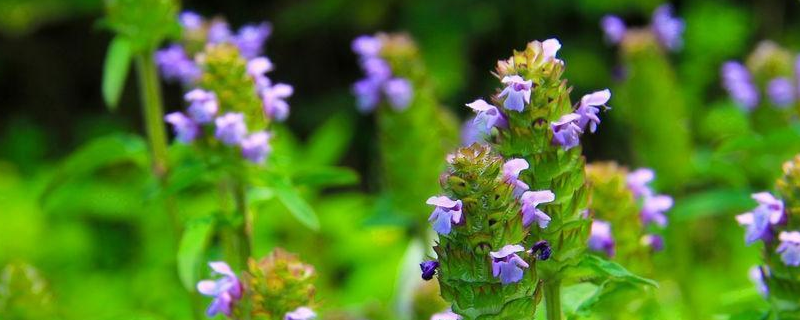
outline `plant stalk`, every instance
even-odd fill
[[[155,175],[163,181],[168,169],[167,162],[167,140],[166,129],[163,117],[163,106],[156,66],[154,62],[152,52],[147,51],[136,57],[135,63],[139,77],[140,92],[143,105],[143,113],[146,131],[152,154],[153,166]]]
[[[546,281],[544,284],[544,295],[546,306],[546,320],[562,320],[561,302],[561,298],[560,294],[561,284],[560,280],[554,280],[552,281]]]

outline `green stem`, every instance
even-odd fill
[[[167,139],[166,130],[163,118],[163,109],[160,89],[156,66],[153,60],[152,51],[147,51],[138,55],[135,62],[139,78],[140,91],[146,131],[153,158],[153,164],[154,172],[159,179],[163,180],[167,172]]]
[[[561,309],[561,295],[560,297],[561,281],[546,281],[544,284],[544,295],[546,306],[546,320],[559,320],[562,318]]]
[[[247,261],[251,255],[252,247],[252,218],[247,209],[244,185],[240,181],[236,181],[233,187],[234,199],[237,213],[241,215],[242,220],[238,227],[237,234],[239,238],[240,248],[240,261],[242,264],[243,268],[247,266]]]

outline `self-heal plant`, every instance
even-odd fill
[[[674,16],[672,5],[665,4],[658,7],[652,12],[651,23],[648,28],[640,30],[651,33],[658,41],[663,48],[670,51],[676,51],[682,48],[683,41],[682,37],[685,30],[685,24],[683,19]],[[626,36],[630,36],[630,33],[636,33],[641,31],[627,27],[622,19],[614,15],[606,15],[601,20],[600,25],[608,42],[612,44],[620,44]]]
[[[800,71],[797,67],[800,60],[800,55],[794,54],[771,41],[762,41],[748,57],[744,63],[734,60],[727,61],[721,67],[720,73],[723,87],[735,103],[746,112],[754,112],[759,105],[765,103],[778,109],[790,109],[795,115],[798,107],[797,102],[800,97]],[[785,113],[788,111],[773,111],[777,113]],[[762,100],[762,96],[767,98]],[[792,105],[795,110],[791,110]]]

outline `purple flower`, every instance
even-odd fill
[[[622,19],[617,16],[613,15],[605,15],[601,20],[600,25],[605,35],[607,41],[612,44],[617,44],[621,42],[625,35],[626,31],[626,26]]]
[[[227,113],[215,119],[216,130],[215,135],[221,142],[227,145],[236,145],[240,143],[247,133],[247,128],[244,119],[244,115],[241,113]]]
[[[372,111],[380,101],[381,89],[381,81],[373,78],[365,78],[356,82],[353,87],[353,92],[356,96],[358,109],[364,113]]]
[[[202,72],[195,62],[188,57],[182,46],[174,44],[160,50],[155,53],[155,61],[163,77],[169,81],[179,81],[184,84],[189,84],[194,82],[200,77]]]
[[[626,178],[626,182],[628,187],[632,192],[635,197],[642,197],[649,196],[653,194],[653,192],[648,185],[654,178],[654,170],[647,168],[641,168],[629,173]]]
[[[475,127],[479,134],[487,136],[490,134],[493,127],[503,128],[508,126],[504,115],[500,112],[498,108],[486,102],[482,99],[478,99],[465,105],[470,108],[477,113],[477,114],[473,122]]]
[[[786,232],[784,231],[779,234],[779,239],[781,242],[777,248],[776,247],[776,252],[781,254],[781,260],[788,266],[800,266],[800,232],[796,231]]]
[[[588,240],[588,246],[591,250],[605,252],[609,257],[613,257],[615,253],[615,243],[612,235],[610,223],[596,219],[592,222],[590,236]]]
[[[420,263],[420,267],[422,272],[422,279],[426,280],[431,280],[436,271],[436,270],[439,266],[439,262],[435,260],[430,260]]]
[[[545,213],[536,207],[540,204],[555,201],[555,196],[553,192],[549,190],[543,190],[541,191],[527,191],[522,194],[521,199],[522,204],[521,209],[523,224],[525,227],[529,226],[532,222],[536,222],[540,228],[546,228],[551,220],[551,218]]]
[[[579,105],[575,113],[581,116],[578,120],[578,125],[582,131],[585,131],[588,125],[590,132],[595,133],[598,124],[599,126],[600,120],[597,115],[600,111],[599,106],[604,106],[609,100],[611,95],[610,90],[606,89],[594,92],[583,96]]]
[[[193,89],[184,95],[185,100],[190,103],[187,111],[191,119],[198,123],[202,124],[211,122],[218,111],[218,102],[216,96],[213,92],[200,89]]]
[[[544,240],[540,240],[533,245],[529,254],[536,255],[538,260],[548,260],[552,253],[552,249],[548,241]]]
[[[365,57],[373,57],[379,55],[380,51],[382,47],[382,43],[380,39],[376,37],[372,36],[362,35],[353,40],[352,45],[352,50],[356,53]]]
[[[752,195],[752,198],[756,200],[759,204],[753,211],[735,216],[738,224],[746,226],[745,240],[748,245],[758,240],[768,240],[771,236],[771,226],[781,223],[784,219],[784,206],[782,201],[777,199],[768,192],[760,192]]]
[[[200,133],[200,129],[197,124],[184,114],[180,112],[172,112],[174,113],[167,114],[164,119],[168,123],[172,125],[176,136],[176,139],[180,142],[185,143],[189,143],[196,139]]]
[[[262,100],[263,111],[268,117],[277,121],[283,121],[289,116],[289,105],[285,100],[293,94],[293,88],[291,85],[280,83],[262,88],[260,93]]]
[[[557,52],[560,50],[561,46],[560,42],[556,38],[552,38],[546,40],[542,42],[543,54],[543,62],[547,62],[551,60],[555,61],[557,63],[563,64],[562,60],[556,58]]]
[[[209,317],[212,317],[219,313],[222,313],[227,316],[231,315],[233,304],[242,297],[242,286],[239,280],[228,265],[224,262],[210,262],[209,265],[215,274],[223,276],[216,280],[203,280],[197,283],[197,290],[204,295],[214,297],[214,299],[206,312]]]
[[[443,312],[434,314],[431,316],[430,320],[461,320],[462,318],[457,314],[456,314],[449,310]]]
[[[263,44],[270,35],[272,30],[270,25],[267,22],[255,25],[246,25],[240,28],[233,41],[238,48],[242,56],[247,59],[251,59],[261,54],[263,48]]]
[[[231,39],[232,33],[228,25],[225,21],[221,20],[213,20],[210,25],[208,31],[207,37],[209,43],[214,44],[220,43],[227,42]]]
[[[259,132],[253,133],[241,140],[240,144],[242,156],[254,163],[258,164],[263,163],[267,156],[271,152],[271,147],[269,143],[271,136],[268,132],[260,131]]]
[[[654,251],[659,251],[663,250],[664,246],[664,238],[659,235],[652,234],[648,234],[648,235],[643,236],[640,241],[642,245],[649,247]]]
[[[316,313],[311,309],[307,307],[299,307],[293,311],[289,312],[285,314],[284,320],[309,320],[316,319]]]
[[[790,78],[780,77],[769,81],[766,89],[767,95],[773,104],[779,107],[786,107],[795,102],[795,98],[794,86]]]
[[[515,111],[522,112],[525,106],[525,104],[530,103],[532,83],[532,80],[525,80],[517,74],[512,76],[506,76],[500,81],[507,85],[498,97],[506,97],[504,104],[504,108]]]
[[[753,267],[749,269],[749,277],[752,282],[756,285],[757,291],[764,297],[768,297],[769,289],[765,282],[764,278],[765,278],[764,272],[761,267],[757,266],[753,266]],[[767,267],[762,267],[765,268]]]
[[[407,108],[412,99],[413,91],[411,84],[408,80],[401,78],[394,78],[387,81],[384,85],[384,91],[388,99],[390,105],[396,110],[401,111]]]
[[[461,139],[462,145],[467,146],[471,145],[474,143],[480,143],[482,144],[486,142],[486,135],[482,131],[482,126],[476,123],[478,117],[466,120],[462,125],[461,130]]]
[[[683,42],[682,37],[685,27],[684,21],[681,19],[673,16],[673,9],[671,5],[667,4],[657,7],[653,14],[651,27],[656,37],[663,47],[671,51],[675,51],[681,48]]]
[[[389,64],[383,59],[376,57],[369,57],[361,60],[361,67],[364,71],[367,77],[373,79],[377,81],[385,81],[391,77],[391,68]]]
[[[191,31],[196,30],[202,27],[203,23],[203,17],[196,13],[191,11],[183,11],[179,16],[179,21],[181,25],[185,30],[189,30]]]
[[[462,204],[461,200],[452,200],[445,196],[432,196],[426,202],[427,204],[436,206],[428,220],[433,223],[433,229],[440,234],[449,234],[452,228],[452,224],[459,224],[462,220]]]
[[[561,117],[558,121],[551,123],[551,127],[553,134],[553,142],[562,146],[565,151],[579,145],[580,141],[580,135],[583,131],[578,124],[578,122],[581,118],[580,114],[570,113]]]
[[[664,195],[655,195],[653,196],[645,196],[643,199],[643,206],[641,212],[641,217],[644,224],[647,224],[653,222],[660,226],[665,226],[667,223],[667,217],[663,214],[673,206],[673,200],[671,197]]]
[[[246,68],[247,72],[253,79],[259,91],[271,85],[270,79],[266,77],[265,73],[272,71],[274,67],[273,63],[269,59],[265,57],[257,57],[248,61]]]
[[[759,93],[753,81],[750,73],[746,67],[740,63],[735,61],[729,61],[724,63],[721,69],[722,84],[724,88],[737,103],[746,110],[751,110],[757,106],[759,101]]]
[[[799,96],[800,96],[800,55],[798,55],[795,60],[794,71],[795,76],[796,78],[795,80],[797,85],[796,90],[797,91]]]
[[[519,197],[526,191],[529,189],[529,186],[518,178],[521,171],[530,168],[528,163],[525,159],[516,159],[512,159],[506,162],[503,166],[503,176],[504,182],[515,187],[513,191],[515,197]]]
[[[498,251],[489,252],[492,259],[492,268],[493,276],[499,278],[503,284],[515,283],[521,281],[524,270],[530,266],[515,253],[524,251],[524,248],[520,245],[506,245]]]

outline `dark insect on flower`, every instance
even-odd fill
[[[439,265],[439,262],[435,260],[428,260],[430,261],[425,261],[419,264],[422,272],[421,278],[425,280],[431,280],[437,269]]]

